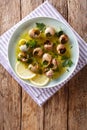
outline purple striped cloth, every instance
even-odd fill
[[[22,87],[33,99],[37,104],[41,106],[42,105],[52,96],[68,81],[79,71],[87,64],[87,45],[85,41],[77,34],[67,22],[61,15],[51,4],[46,1],[37,8],[27,16],[14,26],[6,32],[0,37],[0,62],[2,65],[13,77]],[[8,62],[7,55],[7,51],[9,40],[12,34],[17,27],[23,22],[27,20],[35,17],[39,17],[40,16],[45,16],[52,17],[56,19],[61,21],[66,24],[66,26],[70,27],[76,36],[79,44],[80,54],[79,61],[77,66],[74,72],[73,73],[66,81],[59,85],[52,88],[44,88],[42,89],[38,88],[34,88],[30,86],[25,84],[17,77],[16,76],[12,70],[11,69]]]

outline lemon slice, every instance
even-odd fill
[[[36,76],[36,74],[29,70],[23,63],[19,62],[17,62],[15,66],[15,70],[18,76],[23,79],[30,79]]]
[[[48,77],[44,75],[38,75],[40,74],[37,75],[31,79],[30,80],[31,83],[35,85],[40,87],[45,85],[49,82],[49,78]]]

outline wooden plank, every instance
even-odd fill
[[[39,107],[24,90],[22,90],[22,129],[25,130],[43,130],[43,123],[44,109]],[[21,0],[21,14],[22,18],[27,15],[34,9],[43,2],[41,1],[43,0]]]
[[[61,89],[47,102],[44,107],[45,107],[44,114],[45,112],[44,117],[44,130],[67,130],[67,106],[68,94],[67,85],[65,86]]]
[[[59,12],[60,12],[63,16],[67,21],[67,16],[68,10],[67,5],[68,7],[67,2],[67,0],[48,0]],[[45,1],[47,1],[45,0],[43,0]]]
[[[68,16],[69,22],[74,29],[78,32],[83,39],[87,42],[87,16],[86,18],[87,14],[87,0],[68,0]]]
[[[0,34],[1,34],[10,28],[14,25],[19,21],[20,21],[20,0],[14,0],[13,2],[10,0],[0,0]]]
[[[43,0],[21,0],[21,12],[22,18],[26,16],[27,15],[37,7],[38,7],[38,5],[42,4]]]
[[[87,65],[85,68],[81,70],[82,71],[78,73],[69,83],[70,88],[69,89],[69,101],[68,108],[69,106],[68,119],[68,129],[70,130],[74,129],[75,130],[86,130],[87,128]]]
[[[68,92],[68,84],[66,85],[61,89],[47,102],[44,107],[45,108],[44,113],[44,130],[67,130],[67,108]],[[67,1],[65,0],[66,1],[61,0],[55,1],[57,0],[49,0],[63,16],[67,19]]]
[[[69,83],[69,101],[68,108],[69,106],[68,119],[69,119],[68,124],[68,129],[71,130],[86,130],[87,128],[87,65],[85,68],[81,70],[82,71],[78,73]],[[83,39],[87,41],[87,16],[86,18],[87,10],[87,1],[85,0],[81,1],[83,0],[69,0],[68,5],[69,5],[68,8],[68,16],[69,22],[75,29],[83,38]]]
[[[20,87],[18,85],[14,80],[2,66],[0,64],[0,82],[1,80],[0,85],[0,130],[20,130],[20,100],[21,99],[20,94],[21,90],[20,92]],[[11,1],[7,0],[0,0],[0,34],[2,34],[4,32],[20,20],[20,1],[18,0]]]
[[[36,104],[27,93],[23,90],[21,91],[23,91],[22,94],[22,129],[25,130],[43,130],[43,123],[44,109],[43,107],[40,107],[37,105]]]

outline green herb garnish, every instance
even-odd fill
[[[21,61],[18,57],[17,60],[17,61]]]
[[[71,67],[73,63],[71,59],[69,59],[68,62],[68,66]]]
[[[72,46],[69,48],[72,49],[74,47]]]
[[[58,54],[55,53],[53,56],[53,57],[58,58]]]
[[[62,29],[61,31],[55,33],[55,36],[60,37],[63,33]]]
[[[63,67],[71,67],[73,63],[71,59],[68,59],[64,60],[64,62],[62,64]]]
[[[29,42],[30,41],[26,42],[27,49],[29,46]]]
[[[69,69],[65,70],[68,72],[69,72]]]
[[[26,46],[31,48],[35,48],[37,44],[37,41],[33,40],[31,40],[27,42],[26,45]]]
[[[68,60],[70,58],[68,57],[64,55],[64,56],[61,57],[61,60]]]
[[[47,26],[43,23],[36,23],[36,27],[41,31],[44,31],[46,27]]]

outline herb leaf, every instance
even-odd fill
[[[61,31],[55,33],[55,36],[60,37],[63,33],[62,29]]]
[[[27,49],[29,46],[29,42],[30,41],[26,42]]]
[[[69,72],[69,69],[65,70],[68,72]]]
[[[68,66],[71,67],[73,63],[71,59],[69,59],[68,62]]]
[[[28,47],[35,48],[37,44],[37,41],[33,40],[31,40],[27,42],[26,45]]]
[[[21,61],[20,58],[17,58],[17,61]]]
[[[68,60],[70,58],[68,57],[64,55],[64,56],[61,57],[61,60]]]
[[[71,67],[73,63],[71,59],[65,59],[63,63],[62,64],[63,67]]]
[[[37,28],[41,31],[44,31],[46,27],[47,26],[43,23],[36,23]]]
[[[62,64],[63,67],[67,67],[68,65],[68,60],[64,60],[64,62]]]
[[[72,46],[69,48],[72,49],[74,47]]]

